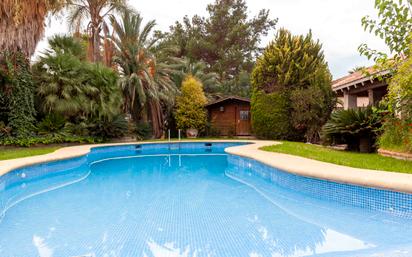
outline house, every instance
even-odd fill
[[[350,108],[363,107],[375,104],[382,100],[382,99],[387,93],[388,89],[388,85],[386,81],[378,78],[379,76],[384,78],[389,76],[389,71],[379,72],[375,72],[373,68],[369,67],[371,68],[367,68],[366,73],[362,71],[358,71],[343,77],[332,82],[332,90],[336,92],[343,105],[337,107],[339,108],[350,109]]]
[[[217,132],[221,135],[230,136],[246,136],[251,135],[251,126],[250,103],[250,99],[234,96],[223,98],[209,103],[205,107],[208,111],[208,118],[211,125],[211,129]]]

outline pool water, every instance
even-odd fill
[[[97,149],[86,157],[21,169],[3,179],[0,195],[3,213],[0,223],[0,257],[127,257],[142,256],[149,257],[168,256],[172,257],[231,256],[261,256],[284,257],[311,256],[412,256],[412,220],[409,216],[393,214],[323,199],[278,185],[260,174],[232,164],[223,149],[229,145],[223,144],[210,149],[199,144],[190,147],[160,148],[155,147],[142,150],[138,147],[110,148]]]

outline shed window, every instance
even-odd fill
[[[249,120],[249,113],[251,112],[247,111],[240,111],[240,120]]]

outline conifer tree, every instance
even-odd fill
[[[311,31],[306,35],[295,36],[285,29],[280,29],[274,40],[268,45],[263,54],[258,60],[252,75],[252,122],[254,130],[257,136],[268,138],[315,141],[319,140],[319,131],[328,118],[336,103],[336,99],[331,89],[331,75],[324,57],[321,44],[313,39]],[[258,109],[274,110],[264,112]]]

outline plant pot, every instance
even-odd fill
[[[197,138],[198,134],[198,130],[196,129],[190,128],[192,129],[188,129],[186,130],[186,134],[187,138]]]
[[[362,153],[370,153],[372,150],[371,140],[367,137],[361,137],[359,140],[359,151]]]

